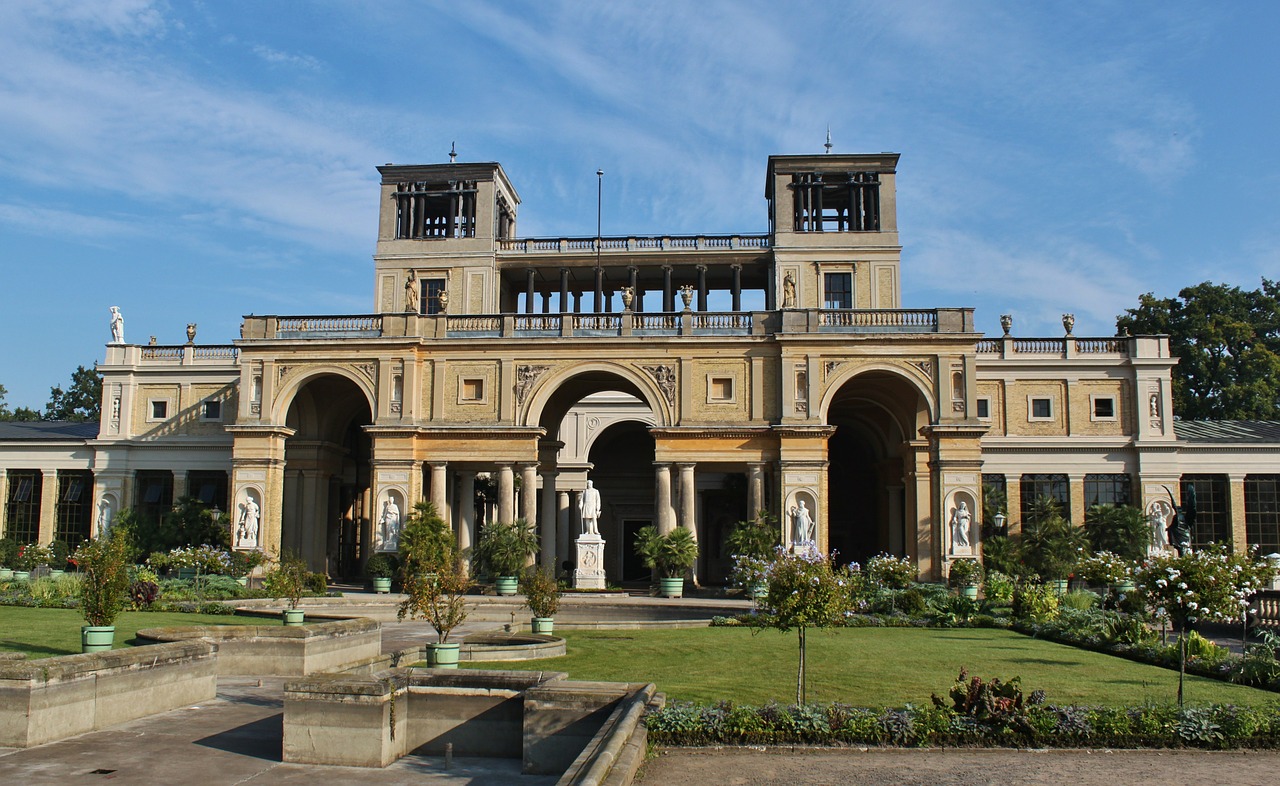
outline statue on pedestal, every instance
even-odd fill
[[[602,499],[599,491],[594,488],[593,481],[587,480],[585,489],[582,493],[579,500],[579,508],[585,534],[599,535],[598,522],[602,509]]]
[[[398,538],[401,521],[401,513],[394,499],[389,497],[384,503],[380,521],[380,550],[398,550]]]
[[[260,508],[251,495],[246,497],[245,502],[241,504],[241,515],[237,531],[236,546],[242,548],[257,548],[258,542],[260,515]]]
[[[124,320],[122,315],[118,306],[112,306],[110,309],[110,327],[112,338],[110,343],[117,344],[124,344]]]
[[[972,548],[970,540],[971,514],[968,509],[966,501],[960,501],[957,508],[953,512],[950,523],[951,529],[953,553],[958,550],[962,549],[967,552]]]
[[[604,540],[600,537],[598,522],[602,512],[602,497],[591,480],[586,480],[586,487],[579,496],[579,510],[583,525],[583,531],[576,540],[576,568],[573,574],[573,587],[580,589],[604,589],[606,585],[604,566]]]
[[[798,505],[791,508],[790,513],[792,521],[793,545],[810,544],[816,542],[816,524],[804,500],[799,500]]]

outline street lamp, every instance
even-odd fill
[[[1004,514],[998,512],[993,516],[993,520],[997,533],[1002,535],[1006,534],[1004,529],[1007,518]]]

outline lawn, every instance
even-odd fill
[[[80,629],[85,623],[79,610],[0,606],[0,651],[13,651],[26,652],[29,658],[36,658],[81,653]],[[157,627],[189,625],[227,625],[272,624],[271,620],[244,616],[192,614],[159,612],[125,612],[116,621],[116,647],[127,646],[139,629]]]
[[[840,701],[865,707],[929,702],[931,693],[945,694],[963,665],[975,676],[1009,678],[1020,676],[1026,690],[1044,689],[1049,703],[1115,705],[1174,702],[1176,698],[1177,672],[994,629],[856,628],[808,633],[808,699],[815,702]],[[772,699],[785,703],[794,702],[797,658],[797,635],[766,631],[755,634],[741,627],[638,631],[569,631],[563,633],[570,654],[560,658],[497,664],[476,663],[473,667],[566,671],[574,679],[653,682],[671,698],[702,702],[730,699],[744,703],[762,703]],[[1280,700],[1280,694],[1189,676],[1186,693],[1188,703],[1263,704]]]

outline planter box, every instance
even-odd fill
[[[381,631],[379,622],[362,618],[325,621],[301,627],[286,627],[280,624],[256,626],[199,626],[143,629],[138,632],[138,638],[145,641],[205,641],[212,645],[217,655],[217,674],[225,675],[299,676],[327,671],[338,671],[381,654]]]

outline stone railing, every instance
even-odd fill
[[[108,365],[121,364],[139,364],[176,365],[188,366],[195,365],[213,365],[234,364],[238,362],[239,352],[238,348],[232,345],[130,345],[108,344],[106,361]]]
[[[358,315],[354,316],[318,316],[276,317],[275,333],[277,338],[308,337],[359,337],[380,335],[382,328],[382,315]]]
[[[671,250],[714,250],[769,249],[771,244],[770,234],[732,234],[728,235],[707,235],[619,236],[601,237],[598,241],[601,254]],[[596,252],[598,238],[562,237],[558,238],[535,238],[502,240],[498,241],[499,252],[522,254],[546,254]]]
[[[1007,335],[999,338],[980,339],[975,346],[976,355],[995,355],[1003,357],[1023,356],[1043,358],[1064,358],[1110,356],[1128,357],[1131,353],[1131,339],[1126,337],[1095,337],[1079,338],[1073,337],[1051,338],[1015,338]]]
[[[836,309],[819,311],[819,327],[825,329],[845,329],[874,331],[885,330],[896,332],[936,332],[938,327],[937,310],[870,309]]]

